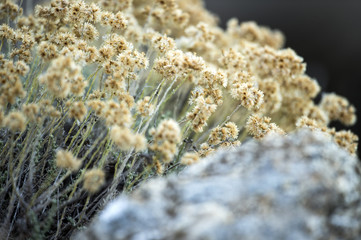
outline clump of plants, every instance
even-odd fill
[[[317,104],[312,100],[321,92],[318,83],[306,74],[303,59],[290,49],[283,49],[284,37],[280,32],[248,22],[239,24],[235,19],[229,20],[227,30],[219,28],[215,17],[205,10],[201,1],[187,0],[97,0],[92,1],[72,0],[55,0],[36,6],[32,15],[24,16],[20,2],[2,0],[0,5],[2,22],[0,29],[0,203],[0,239],[68,239],[73,232],[86,224],[103,205],[122,192],[128,192],[148,178],[180,170],[218,149],[237,146],[250,136],[260,139],[272,132],[284,134],[302,126],[322,131],[352,154],[356,152],[358,137],[349,131],[330,129],[327,125],[336,119],[348,126],[356,123],[355,109],[346,99],[333,93],[323,94],[321,102]]]

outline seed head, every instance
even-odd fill
[[[60,168],[68,170],[73,172],[79,170],[82,164],[82,162],[75,157],[73,156],[72,152],[65,150],[58,150],[56,154],[56,166]]]
[[[100,190],[100,188],[104,185],[105,181],[105,174],[103,170],[99,169],[92,169],[85,172],[83,180],[83,188],[90,193],[93,194]]]
[[[10,113],[5,117],[4,122],[4,126],[8,128],[14,132],[18,131],[23,132],[26,128],[26,119],[22,112],[16,111]]]

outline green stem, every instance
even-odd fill
[[[127,185],[126,189],[125,187],[125,192],[129,192],[130,190],[137,181],[142,177],[148,173],[148,175],[152,167],[148,166],[132,181],[129,185]]]
[[[162,105],[164,103],[168,93],[171,89],[177,80],[177,75],[169,86],[165,91],[165,93],[164,93],[162,98],[156,107],[155,111],[154,112],[151,117],[147,123],[143,128],[141,132],[142,133],[144,133],[148,128],[151,122],[156,115],[158,111]]]
[[[92,89],[95,82],[96,76],[97,78],[98,73],[101,68],[99,66],[98,69],[92,74],[88,77],[87,81],[90,81],[88,80],[92,79],[91,84],[89,87],[89,88],[84,99],[84,100],[88,99],[89,95],[90,95],[91,89]]]
[[[4,41],[4,37],[3,39],[2,37],[0,47],[0,52],[1,52],[3,45]]]
[[[105,161],[109,153],[111,148],[112,148],[113,142],[109,137],[106,144],[105,151],[103,153],[102,157],[99,162],[99,168],[103,168],[103,167],[105,163]]]
[[[78,145],[77,149],[73,152],[74,156],[78,156],[79,153],[81,149],[84,144],[85,141],[87,140],[91,133],[93,129],[95,124],[96,124],[96,121],[93,121],[93,124],[92,122],[90,128],[89,126],[86,133],[83,137],[82,142]]]
[[[65,139],[64,143],[66,144],[68,140],[71,135],[72,132],[76,125],[76,120],[75,120],[72,125],[72,126],[69,131]],[[70,145],[69,146],[70,148]]]
[[[30,78],[33,73],[35,69],[36,64],[37,65],[39,58],[38,56],[37,56],[34,61],[29,72],[27,76],[27,78],[25,82],[25,87],[27,90],[29,82]]]
[[[39,196],[39,198],[35,197],[36,195],[32,198],[32,200],[30,206],[34,206],[33,205],[36,201],[34,200],[38,199],[43,200],[48,199],[49,202],[52,194],[56,189],[60,187],[60,186],[67,177],[70,176],[71,172],[72,171],[67,171],[61,178],[52,184],[52,186],[48,187],[46,191]]]
[[[85,213],[90,200],[91,195],[88,195],[88,196],[81,212],[80,215],[78,222],[79,225],[80,223],[83,218]]]
[[[20,172],[20,169],[25,158],[28,152],[28,148],[31,143],[33,143],[34,137],[33,137],[36,130],[36,125],[34,125],[32,130],[28,133],[22,145],[23,145],[23,148],[19,156],[19,162],[17,167],[15,171],[16,174]]]
[[[38,78],[40,74],[43,70],[45,66],[46,65],[41,64],[40,70],[38,71],[33,79],[30,90],[28,96],[28,97],[25,104],[28,104],[34,91],[39,85],[39,83]]]
[[[121,161],[120,160],[121,156],[123,155],[121,151],[119,153],[116,161],[114,173],[113,180],[116,178],[117,174],[117,170],[119,165]]]
[[[83,122],[79,128],[77,132],[73,137],[70,144],[68,146],[68,150],[70,150],[71,149],[74,142],[77,138],[88,121],[88,120],[90,116],[91,112],[89,112],[86,118]]]

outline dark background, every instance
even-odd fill
[[[278,29],[282,31],[286,38],[286,46],[295,50],[298,55],[302,56],[307,64],[307,73],[312,77],[318,80],[324,92],[334,92],[347,98],[357,109],[358,121],[355,126],[348,128],[360,136],[361,108],[361,0],[251,0],[205,0],[206,8],[220,17],[220,26],[225,27],[226,23],[229,18],[235,17],[241,21],[255,21],[259,24],[268,26],[273,29]],[[339,129],[346,127],[336,124],[334,126]]]

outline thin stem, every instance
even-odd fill
[[[132,181],[128,186],[125,187],[125,192],[129,192],[129,191],[138,180],[145,175],[150,172],[151,168],[152,167],[148,166]]]
[[[0,46],[0,50],[1,52],[3,45],[4,41],[4,37],[3,39],[2,37]]]
[[[39,85],[38,78],[40,74],[43,70],[45,66],[44,64],[40,64],[40,69],[35,75],[32,82],[30,90],[28,94],[27,101],[26,99],[26,104],[28,104],[30,100],[33,93],[38,86]]]
[[[86,118],[81,125],[78,130],[76,134],[73,136],[71,141],[69,145],[68,146],[68,150],[70,150],[71,149],[74,142],[77,138],[81,132],[82,130],[85,126],[88,121],[89,118],[91,114],[91,112],[89,112]]]
[[[72,126],[67,134],[66,139],[65,137],[64,143],[66,144],[69,138],[70,137],[73,130],[77,124],[76,125],[76,120],[75,120],[72,125]],[[69,146],[70,148],[70,145]]]
[[[179,78],[175,77],[171,84],[169,86],[166,90],[161,100],[158,104],[153,114],[147,123],[143,128],[141,132],[142,133],[144,133],[148,128],[151,122],[156,115],[161,106],[165,100],[169,91],[170,91],[174,84],[177,80]]]
[[[102,157],[99,162],[99,168],[103,168],[104,165],[107,157],[109,153],[111,148],[112,148],[113,142],[110,138],[108,138],[105,149],[105,151],[103,151],[103,153]]]
[[[224,121],[220,124],[220,127],[222,127],[225,123],[229,121],[234,114],[241,108],[239,107],[243,107],[241,106],[243,105],[239,104],[230,115],[228,115]]]
[[[20,153],[18,166],[17,167],[15,171],[16,174],[20,172],[20,169],[25,158],[27,154],[29,149],[28,148],[31,143],[34,143],[34,139],[33,137],[36,132],[36,126],[34,125],[33,129],[28,133],[23,143],[21,144],[24,146],[22,152]]]
[[[112,183],[109,189],[108,194],[105,198],[104,201],[106,203],[110,201],[113,193],[120,182],[121,180],[121,178],[120,178],[123,173],[124,169],[125,169],[126,165],[131,157],[133,153],[134,149],[134,148],[130,150],[128,154],[123,161],[121,166],[119,170],[118,170],[116,174],[114,174],[115,176],[113,179]]]
[[[88,196],[81,212],[80,215],[78,222],[79,225],[80,223],[83,218],[89,203],[91,195],[88,195]]]
[[[34,61],[28,74],[27,73],[27,78],[25,82],[25,88],[27,89],[28,87],[30,78],[33,73],[35,69],[36,64],[37,65],[39,58],[38,56],[37,56]]]
[[[80,143],[75,151],[73,151],[74,155],[74,156],[78,156],[79,153],[81,149],[84,144],[85,141],[87,140],[91,133],[93,129],[95,124],[96,124],[96,120],[95,122],[94,120],[90,127],[89,126],[85,135],[84,135],[81,143]]]
[[[98,149],[100,149],[99,146],[103,143],[98,144],[100,143],[99,142],[103,139],[102,143],[106,137],[108,134],[108,132],[104,134],[100,136],[95,140],[93,144],[87,151],[81,159],[81,161],[84,161],[89,154],[93,151],[95,147],[98,147]],[[94,153],[93,155],[95,155]]]
[[[98,67],[98,69],[92,74],[88,77],[87,81],[89,81],[92,77],[92,80],[91,85],[90,85],[88,90],[84,98],[84,100],[88,99],[88,98],[90,94],[91,89],[92,89],[95,82],[95,80],[99,71],[102,68]]]
[[[47,199],[47,202],[50,202],[51,200],[51,196],[54,191],[61,185],[66,178],[70,176],[71,172],[72,171],[67,171],[64,175],[51,186],[42,194],[40,195],[38,199],[41,201],[43,200],[41,199]],[[32,202],[35,203],[35,201]]]
[[[163,84],[166,80],[164,77],[161,82],[160,82],[155,90],[151,96],[150,101],[148,102],[152,102],[154,98],[154,97],[158,97],[160,90],[160,89],[163,85]]]
[[[224,121],[220,123],[220,122],[215,125],[218,126],[222,127],[225,123],[229,121],[234,114],[243,106],[239,104],[233,111],[230,115],[227,116]],[[203,141],[205,137],[207,137],[212,130],[213,129],[208,129],[206,133],[202,134],[197,140],[195,143],[195,145],[197,145],[202,141]]]
[[[117,158],[116,162],[115,167],[113,178],[113,180],[116,178],[117,174],[117,170],[119,165],[121,161],[120,160],[121,156],[123,155],[121,151],[120,151]]]

